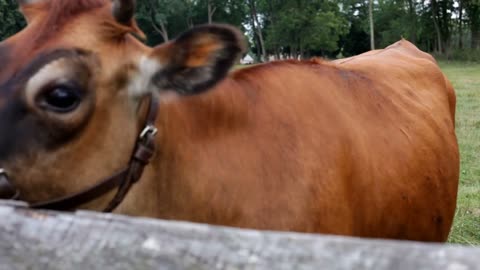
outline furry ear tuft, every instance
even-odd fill
[[[183,95],[189,95],[201,93],[211,88],[217,83],[226,77],[230,69],[235,63],[246,49],[246,43],[243,34],[238,30],[230,26],[224,25],[203,25],[194,28],[180,35],[177,39],[173,41],[155,48],[150,58],[159,62],[161,67],[151,79],[154,86],[160,90],[171,90]]]

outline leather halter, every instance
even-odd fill
[[[118,187],[117,192],[103,212],[111,212],[121,203],[134,183],[140,180],[145,167],[150,161],[155,152],[155,136],[157,132],[155,124],[158,108],[158,99],[152,94],[146,97],[149,99],[149,106],[146,119],[142,130],[138,137],[135,147],[130,160],[128,166],[116,173],[112,176],[105,179],[93,186],[85,189],[79,192],[52,200],[34,203],[28,206],[32,208],[43,209],[59,210],[63,211],[68,210],[74,210],[78,207],[95,199],[99,198]],[[18,199],[20,193],[8,179],[6,172],[0,168],[0,198],[5,197],[9,198],[13,200]]]

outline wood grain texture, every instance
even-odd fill
[[[119,216],[89,212],[63,213],[44,211],[34,211],[23,208],[21,204],[7,204],[0,202],[0,270],[25,269],[164,269],[172,270],[187,269],[299,269],[327,269],[331,270],[350,269],[440,269],[457,270],[480,269],[480,249],[459,246],[373,240],[317,235],[244,230],[196,224]]]

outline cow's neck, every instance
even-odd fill
[[[237,84],[228,78],[214,90],[204,96],[187,97],[172,103],[161,103],[157,123],[158,132],[156,152],[150,164],[145,170],[141,180],[135,184],[125,200],[115,212],[130,215],[136,215],[172,219],[195,219],[193,213],[201,214],[202,209],[195,209],[196,193],[208,179],[199,179],[194,175],[200,170],[214,170],[214,168],[205,168],[201,166],[202,160],[208,151],[209,145],[220,141],[224,138],[236,133],[248,123],[248,109],[249,99],[242,88],[231,86]]]

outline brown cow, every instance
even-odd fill
[[[431,241],[446,241],[455,211],[459,168],[459,155],[454,126],[455,98],[454,90],[433,59],[410,43],[403,40],[385,49],[332,63],[320,61],[280,61],[226,73],[244,49],[243,37],[236,29],[220,25],[199,26],[188,31],[175,40],[155,48],[147,48],[132,35],[143,36],[132,19],[133,4],[131,0],[115,1],[113,5],[107,0],[47,0],[24,2],[21,7],[28,20],[26,29],[0,44],[0,162],[4,170],[0,187],[5,197],[15,193],[36,207],[71,208],[75,202],[81,208],[101,211],[109,205],[118,213],[250,228]],[[132,186],[150,156],[154,141],[157,149],[139,181]],[[130,163],[128,176],[121,174],[123,183],[108,177],[124,169]],[[158,134],[153,126],[148,126],[140,140],[136,140],[146,120],[155,122]],[[94,187],[104,179],[116,186]],[[49,204],[43,202],[58,198],[60,202]],[[153,92],[155,97],[148,103],[148,96]],[[157,114],[154,101],[160,101]],[[150,117],[146,105],[150,104]]]

